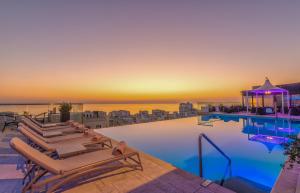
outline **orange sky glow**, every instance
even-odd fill
[[[1,90],[0,103],[49,102],[71,101],[76,102],[175,102],[191,100],[196,101],[240,101],[240,91],[263,83],[266,76],[275,84],[299,82],[300,60],[300,23],[299,3],[294,4],[274,1],[270,4],[258,0],[251,3],[213,3],[193,1],[186,3],[166,3],[139,1],[130,1],[126,3],[119,1],[101,3],[92,1],[88,3],[78,2],[71,4],[61,1],[52,2],[18,3],[8,2],[0,2],[0,24],[2,28],[0,35],[0,86]]]

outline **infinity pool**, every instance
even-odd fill
[[[125,140],[129,145],[154,156],[188,172],[199,175],[198,137],[200,133],[204,133],[232,159],[231,176],[226,171],[228,164],[227,160],[215,149],[207,142],[203,139],[203,173],[205,178],[218,181],[225,175],[227,179],[234,177],[245,179],[254,183],[270,188],[274,185],[281,169],[281,165],[286,159],[283,153],[283,148],[280,144],[287,141],[287,135],[297,134],[300,129],[300,122],[293,122],[283,119],[262,118],[228,115],[211,115],[205,116],[147,123],[107,128],[99,130],[104,134],[118,140]]]

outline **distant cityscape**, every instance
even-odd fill
[[[76,112],[71,114],[71,119],[76,121],[81,122],[86,126],[90,128],[100,128],[116,126],[134,124],[139,123],[143,123],[157,121],[168,120],[196,116],[201,112],[195,108],[191,102],[187,102],[185,103],[180,103],[177,111],[171,112],[164,110],[158,109],[154,109],[150,112],[146,110],[139,111],[138,113],[131,114],[131,112],[127,110],[115,110],[110,112],[100,111],[87,111],[80,113]],[[55,112],[50,112],[47,118],[46,122],[59,122],[60,116]]]
[[[151,112],[144,110],[134,114],[131,114],[130,111],[124,110],[112,111],[108,113],[103,111],[89,111],[83,112],[83,124],[89,127],[94,128],[110,127],[115,126],[126,125],[140,123],[144,123],[149,122],[166,120],[175,119],[194,116],[198,115],[198,110],[194,108],[192,103],[189,102],[185,103],[179,103],[179,111],[169,112],[164,110],[158,109],[153,109]]]

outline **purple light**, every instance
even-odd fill
[[[249,140],[254,141],[262,142],[265,143],[269,143],[279,145],[284,143],[288,140],[285,137],[271,136],[259,134],[254,136],[253,136],[249,138]]]
[[[251,90],[250,92],[257,94],[264,94],[268,95],[273,94],[280,94],[284,92],[286,92],[286,90],[282,89],[273,89],[269,90]]]
[[[293,132],[296,130],[289,128],[284,128],[278,127],[278,131],[283,132]]]

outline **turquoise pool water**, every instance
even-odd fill
[[[287,140],[286,136],[299,133],[300,127],[300,122],[293,122],[283,119],[261,118],[227,115],[213,115],[208,116],[204,116],[173,120],[123,126],[101,129],[100,132],[118,140],[124,140],[131,146],[172,164],[177,167],[199,176],[198,137],[200,133],[204,133],[231,158],[232,162],[231,170],[232,174],[226,173],[226,178],[235,177],[243,178],[270,188],[274,185],[281,169],[281,165],[286,159],[283,153],[283,148],[280,144]],[[225,158],[209,144],[203,139],[203,163],[204,177],[213,180],[220,180],[224,175],[226,170],[227,162]]]

